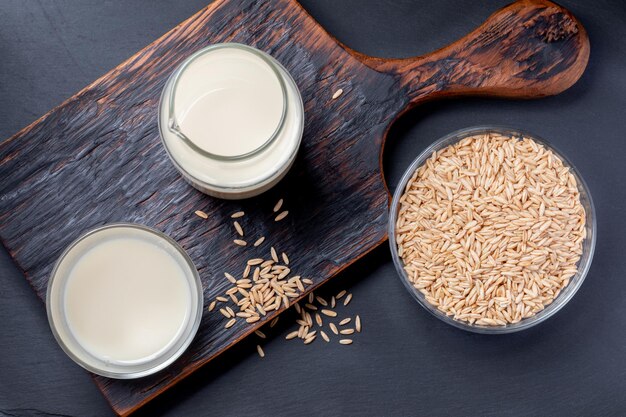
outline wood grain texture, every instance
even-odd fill
[[[464,94],[480,94],[527,98],[559,93],[578,79],[586,64],[590,47],[583,28],[566,10],[546,1],[519,1],[495,14],[479,29],[451,46],[424,57],[399,60],[376,59],[356,53],[333,39],[294,1],[219,0],[186,21],[28,127],[0,146],[0,237],[38,295],[44,299],[48,276],[55,260],[67,244],[90,228],[112,222],[137,222],[162,230],[180,243],[194,260],[203,280],[206,304],[228,288],[222,272],[241,274],[245,260],[259,253],[266,255],[271,244],[290,255],[294,271],[321,284],[386,239],[388,194],[383,181],[380,161],[385,133],[395,118],[411,106],[427,99]],[[306,121],[302,148],[293,169],[279,185],[260,197],[240,202],[221,201],[199,193],[186,184],[171,165],[160,144],[156,121],[159,96],[168,75],[192,52],[216,42],[240,42],[258,47],[274,56],[290,71],[304,96]],[[140,380],[124,381],[93,377],[116,413],[127,415],[260,326],[237,325],[224,331],[221,316],[205,312],[198,336],[184,355],[164,372]],[[248,214],[241,222],[248,236],[267,236],[266,242],[258,248],[238,248],[231,243],[235,235],[228,215],[241,209]],[[281,196],[290,214],[283,222],[274,223],[271,208]],[[211,215],[204,221],[192,213],[199,208]],[[345,91],[336,101],[330,98],[339,87]]]
[[[431,99],[453,96],[474,95],[516,98],[535,98],[557,94],[572,86],[580,77],[586,68],[590,51],[589,41],[584,28],[570,12],[553,3],[534,0],[520,0],[506,7],[494,14],[470,34],[450,45],[427,55],[413,58],[385,60],[363,56],[362,61],[382,72],[392,73],[400,77],[402,86],[408,88],[412,106]]]

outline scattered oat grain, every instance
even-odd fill
[[[234,227],[239,235],[243,237],[244,236],[244,232],[241,226],[238,221],[234,221],[233,223]]]
[[[326,307],[327,305],[328,307],[328,302],[326,300],[319,296],[316,296],[315,298],[319,304]]]
[[[275,217],[275,221],[277,222],[282,220],[287,216],[289,212],[288,211],[284,211]]]
[[[351,293],[347,295],[346,298],[343,303],[344,306],[347,306],[350,302],[352,298],[352,294]]]
[[[273,208],[273,212],[275,213],[279,211],[283,204],[283,200],[282,198],[278,200],[278,201]]]

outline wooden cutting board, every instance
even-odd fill
[[[318,286],[386,240],[389,196],[382,176],[381,157],[386,132],[398,115],[425,100],[470,94],[518,98],[531,98],[556,94],[570,87],[582,75],[589,56],[589,43],[583,27],[567,10],[545,0],[521,0],[495,13],[478,29],[450,46],[421,57],[393,60],[372,58],[351,50],[328,34],[294,0],[217,0],[20,132],[0,146],[0,238],[40,298],[44,300],[48,276],[55,261],[67,244],[92,227],[112,222],[137,222],[162,230],[180,243],[195,261],[203,282],[206,305],[228,288],[222,272],[241,273],[244,262],[259,253],[266,257],[270,244],[290,255],[292,269]],[[159,95],[169,74],[192,52],[216,42],[237,42],[252,45],[271,54],[291,72],[301,91],[305,105],[306,122],[302,147],[293,169],[279,185],[262,196],[242,202],[221,201],[199,193],[184,182],[166,156],[159,139],[156,114]],[[117,413],[125,416],[199,368],[265,322],[248,325],[240,323],[225,331],[221,315],[205,312],[197,338],[183,356],[166,370],[144,379],[123,381],[94,376],[96,383]],[[229,215],[239,209],[247,213],[241,222],[248,236],[267,236],[266,242],[258,248],[233,246],[234,231]],[[290,214],[284,221],[274,223],[271,208],[281,196]],[[192,213],[199,208],[210,214],[206,221]],[[332,94],[341,87],[343,95],[333,101]]]

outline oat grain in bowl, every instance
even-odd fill
[[[408,180],[398,201],[394,229],[396,249],[407,280],[422,296],[426,303],[458,322],[480,327],[514,326],[540,313],[555,300],[577,273],[587,234],[587,213],[581,200],[580,185],[569,166],[552,150],[529,137],[491,131],[483,132],[478,131],[435,149]]]

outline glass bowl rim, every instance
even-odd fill
[[[134,379],[154,374],[164,369],[170,365],[184,353],[195,337],[199,328],[204,307],[204,292],[197,268],[186,251],[171,237],[160,231],[141,224],[120,222],[116,223],[110,223],[90,229],[85,232],[68,244],[56,261],[50,274],[47,286],[45,303],[48,322],[55,339],[64,352],[76,363],[88,371],[101,376],[118,379]],[[197,307],[195,314],[191,314],[189,318],[190,327],[188,331],[182,333],[179,340],[183,340],[182,344],[169,355],[163,355],[156,358],[151,361],[154,365],[141,370],[131,370],[127,372],[117,371],[96,367],[82,360],[59,334],[53,315],[51,303],[51,295],[55,279],[62,263],[73,248],[85,239],[100,232],[116,228],[130,228],[149,233],[171,245],[182,257],[190,270],[192,281],[190,287],[195,286]]]
[[[526,130],[504,125],[479,125],[456,130],[439,138],[423,150],[411,163],[403,174],[393,194],[390,207],[388,229],[388,239],[394,265],[400,280],[408,291],[419,304],[430,313],[444,322],[457,328],[471,332],[485,334],[507,334],[527,329],[543,322],[558,312],[571,300],[583,283],[589,271],[595,250],[597,235],[597,224],[596,213],[590,191],[583,177],[573,163],[558,148],[541,137]],[[585,242],[589,241],[589,249],[586,256],[584,250],[578,263],[579,270],[570,280],[568,284],[551,303],[538,313],[517,323],[503,326],[493,326],[473,325],[453,318],[440,311],[426,300],[423,294],[412,286],[404,269],[404,264],[398,253],[395,238],[395,231],[399,201],[405,190],[407,183],[415,172],[432,154],[436,150],[442,149],[472,135],[487,133],[498,133],[506,135],[527,137],[535,141],[557,155],[570,170],[576,178],[581,199],[588,202],[586,217],[592,223],[587,225],[589,231],[582,244],[584,249]]]

